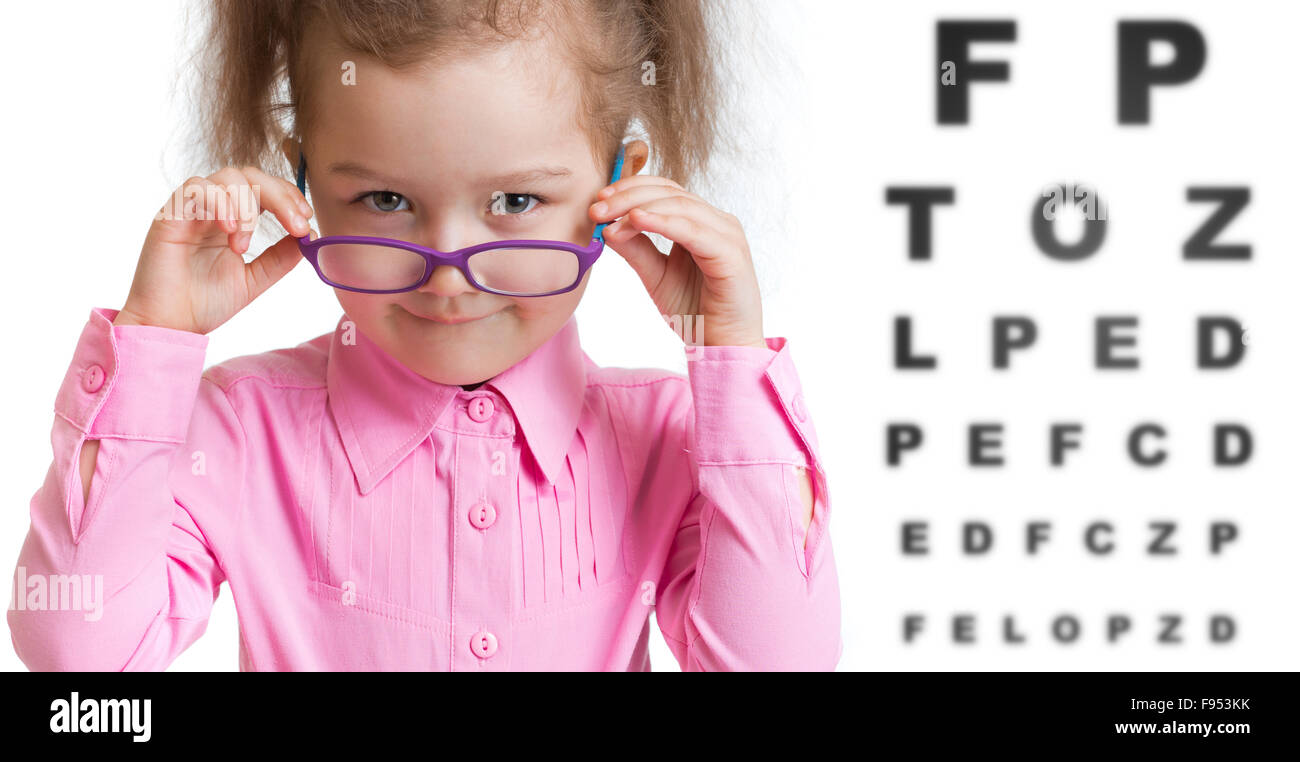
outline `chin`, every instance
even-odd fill
[[[471,385],[485,381],[500,373],[501,369],[488,368],[483,364],[481,354],[463,358],[468,362],[447,362],[444,355],[437,364],[431,366],[426,362],[415,362],[426,358],[408,358],[402,362],[412,371],[425,378],[440,384],[455,386]]]
[[[410,317],[412,325],[404,326],[389,335],[394,348],[390,353],[410,369],[429,380],[448,385],[466,385],[481,382],[496,375],[506,366],[497,367],[497,358],[513,344],[510,335],[503,336],[500,331],[478,332],[474,326],[487,320],[451,325]]]

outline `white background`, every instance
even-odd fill
[[[1058,669],[1296,670],[1297,494],[1288,464],[1300,450],[1294,394],[1298,359],[1283,337],[1294,324],[1296,121],[1291,57],[1300,10],[1287,3],[795,2],[764,2],[773,23],[767,54],[737,53],[730,70],[752,100],[728,125],[748,151],[721,157],[713,175],[694,190],[745,221],[763,287],[766,334],[788,337],[821,440],[833,500],[831,529],[840,579],[845,645],[840,670]],[[0,308],[10,353],[0,384],[6,435],[0,441],[0,566],[8,580],[28,525],[28,503],[49,468],[53,399],[91,307],[121,307],[151,215],[186,176],[213,172],[179,158],[195,133],[183,118],[184,30],[178,3],[158,2],[13,5],[0,29],[6,74],[2,197],[6,289]],[[607,251],[577,313],[584,349],[601,365],[668,367],[685,373],[682,349],[625,263]],[[1195,23],[1208,40],[1208,63],[1195,83],[1155,93],[1150,127],[1119,127],[1116,116],[1115,43],[1118,19],[1175,18]],[[307,266],[300,268],[210,337],[208,362],[295,344],[333,329],[341,309]],[[974,85],[970,125],[939,128],[934,118],[934,26],[939,18],[1015,19],[1016,43],[978,45],[974,57],[1009,60],[1012,82]],[[1092,183],[1108,201],[1110,226],[1103,250],[1086,262],[1062,264],[1038,254],[1029,235],[1030,205],[1058,179]],[[1211,208],[1184,201],[1187,185],[1250,185],[1253,201],[1223,239],[1253,244],[1253,262],[1184,263],[1180,248]],[[904,210],[884,205],[884,187],[892,185],[955,185],[958,202],[936,212],[934,261],[907,261]],[[1195,369],[1195,319],[1230,314],[1251,327],[1246,362],[1227,373]],[[237,669],[237,621],[228,589],[223,588],[204,637],[176,660],[174,670]],[[1094,370],[1091,322],[1102,314],[1138,315],[1138,372]],[[991,367],[991,317],[1026,314],[1038,323],[1039,343],[1001,373]],[[1244,469],[1211,468],[1211,425],[1218,421],[1243,421],[1255,436],[1255,457]],[[903,373],[892,369],[892,318],[911,314],[919,348],[940,357],[937,373]],[[966,466],[966,426],[975,421],[1003,423],[1006,468],[976,470]],[[1143,471],[1126,459],[1128,429],[1149,420],[1168,428],[1169,462]],[[885,425],[910,420],[925,428],[926,446],[900,469],[884,465]],[[1048,467],[1048,425],[1083,422],[1083,447],[1063,470]],[[964,557],[957,546],[963,519],[992,524],[996,547],[985,557]],[[1096,519],[1113,522],[1119,550],[1109,558],[1085,553],[1081,527]],[[900,553],[900,522],[929,522],[931,556],[907,559]],[[1151,520],[1176,521],[1175,558],[1146,556]],[[1235,521],[1242,535],[1221,558],[1207,553],[1208,521]],[[1226,646],[1207,643],[1204,619],[1218,610],[1234,617],[1238,638]],[[1036,558],[1024,554],[1024,521],[1050,520],[1053,538]],[[1079,642],[1063,647],[1048,636],[1052,616],[1076,615],[1084,628]],[[1110,613],[1129,614],[1135,629],[1119,644],[1107,644],[1099,631]],[[1182,646],[1156,645],[1158,615],[1182,615]],[[975,615],[977,644],[958,646],[949,637],[954,614]],[[1012,615],[1029,642],[1015,648],[1000,641],[1001,616]],[[918,643],[902,642],[902,616],[913,611],[927,617]],[[677,667],[655,630],[651,660],[658,671]],[[23,669],[12,650],[0,647],[0,669]]]

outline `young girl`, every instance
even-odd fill
[[[148,234],[123,308],[92,310],[56,400],[52,467],[31,505],[31,528],[19,558],[22,603],[7,614],[16,650],[29,669],[161,670],[201,635],[222,582],[229,582],[240,623],[241,670],[647,670],[650,610],[683,670],[833,670],[841,651],[838,584],[827,526],[830,500],[815,431],[785,338],[764,338],[757,280],[741,224],[682,186],[706,164],[714,138],[716,57],[703,0],[420,2],[220,2],[212,16],[209,139],[216,174],[188,179],[177,194],[198,201],[182,217],[160,212]],[[662,316],[682,316],[703,328],[684,376],[660,370],[600,368],[581,350],[574,314],[593,260],[605,244],[633,266]],[[335,330],[298,345],[203,367],[208,335],[306,258],[336,293],[344,312]],[[101,581],[102,615],[39,602],[37,580]],[[246,265],[251,223],[269,211],[290,233]],[[477,244],[520,239],[537,243],[442,259]],[[262,169],[285,160],[302,187]],[[653,151],[662,175],[638,174]],[[674,243],[664,256],[646,233]],[[625,140],[637,123],[647,140]]]

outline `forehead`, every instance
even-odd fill
[[[485,165],[521,165],[543,158],[581,170],[581,162],[594,164],[587,135],[579,128],[580,84],[572,65],[556,44],[541,38],[490,44],[396,70],[368,55],[342,50],[328,42],[316,56],[311,77],[313,119],[308,139],[320,149],[355,160],[397,168],[434,163],[444,173],[480,171]],[[345,84],[345,61],[354,67],[356,84]]]

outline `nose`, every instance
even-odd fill
[[[452,265],[436,264],[428,280],[417,291],[421,293],[445,297],[451,297],[464,293],[478,293],[478,289],[471,284],[460,269]],[[465,237],[464,232],[451,229],[449,225],[446,229],[432,230],[418,242],[422,245],[443,252],[454,251],[472,244],[462,241]]]
[[[429,278],[417,291],[421,293],[446,297],[451,297],[465,293],[475,293],[479,291],[471,284],[457,267],[449,265],[438,265],[434,269]]]

